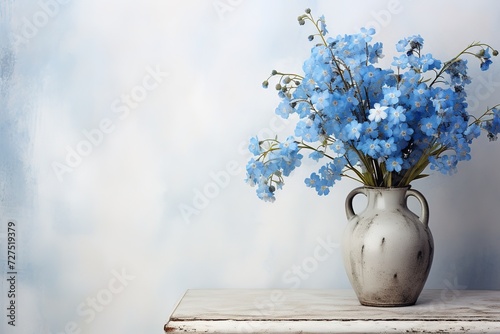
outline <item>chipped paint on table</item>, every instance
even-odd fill
[[[213,289],[215,290],[188,290],[174,310],[164,329],[169,333],[333,333],[500,333],[500,291],[482,290],[424,290],[415,306],[382,308],[361,306],[352,290],[264,290]]]

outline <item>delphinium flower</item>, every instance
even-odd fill
[[[476,42],[469,45],[451,60],[443,62],[429,53],[424,53],[424,40],[419,34],[401,39],[396,45],[397,54],[389,68],[377,67],[378,60],[383,57],[383,45],[379,42],[372,43],[375,29],[362,28],[358,34],[329,36],[325,18],[314,19],[309,8],[298,19],[300,26],[310,21],[317,31],[307,38],[316,43],[302,67],[303,75],[284,73],[274,70],[261,86],[268,88],[271,77],[278,77],[278,82],[275,87],[282,101],[274,112],[284,118],[294,117],[297,121],[294,134],[284,140],[251,138],[249,148],[254,156],[247,165],[247,182],[257,187],[257,195],[265,201],[275,201],[275,191],[282,188],[285,178],[300,166],[303,156],[301,150],[311,151],[307,156],[323,165],[305,180],[306,185],[315,189],[319,195],[327,195],[333,185],[344,177],[355,179],[368,186],[382,187],[407,186],[414,180],[427,176],[423,172],[428,167],[446,174],[455,173],[459,161],[470,160],[470,144],[484,130],[490,140],[495,140],[500,132],[500,105],[489,108],[479,118],[469,114],[465,86],[471,83],[466,56],[478,58],[481,70],[488,70],[498,52],[487,44]]]

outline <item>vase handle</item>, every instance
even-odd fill
[[[420,203],[421,207],[421,214],[419,218],[419,219],[427,228],[428,224],[429,216],[429,211],[428,204],[424,196],[418,191],[413,189],[408,189],[410,190],[407,190],[405,198],[407,199],[408,197],[412,196],[416,198]]]
[[[349,221],[350,220],[357,214],[354,213],[353,204],[352,202],[355,196],[361,193],[362,195],[363,193],[366,197],[366,193],[364,187],[359,187],[354,189],[347,195],[345,205],[346,215]]]

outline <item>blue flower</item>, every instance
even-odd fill
[[[457,141],[454,146],[454,149],[456,153],[457,159],[460,161],[467,161],[471,159],[470,152],[470,147],[468,143],[465,139],[466,138],[459,138],[461,139],[457,139]]]
[[[431,165],[431,169],[440,171],[441,173],[446,174],[454,174],[457,170],[456,168],[458,161],[454,155],[443,155],[442,157],[436,158],[432,156],[429,158]]]
[[[401,96],[401,92],[395,87],[384,86],[382,89],[383,89],[384,99],[387,100],[389,105],[393,105],[398,103],[399,99],[399,96]]]
[[[406,51],[406,47],[408,44],[408,39],[406,38],[399,40],[398,43],[396,45],[396,50],[399,52],[404,52]]]
[[[344,129],[344,132],[348,140],[355,140],[359,139],[362,128],[362,124],[358,123],[355,119],[353,121],[346,125]]]
[[[274,202],[275,200],[274,190],[275,190],[274,186],[270,186],[266,183],[264,182],[260,182],[262,183],[259,183],[256,191],[259,198],[267,202]]]
[[[248,148],[251,153],[255,155],[259,155],[261,153],[260,144],[258,138],[255,136],[250,139],[249,146]]]
[[[377,160],[380,156],[380,152],[382,152],[382,148],[380,145],[381,141],[377,139],[368,139],[362,143],[359,148],[364,154],[369,156]]]
[[[484,51],[482,57],[485,59],[490,59],[491,57],[489,49],[489,47],[485,49],[482,50]]]
[[[404,54],[397,57],[392,58],[395,60],[390,64],[393,66],[395,66],[401,69],[406,69],[409,63],[409,60],[407,55]]]
[[[345,154],[346,152],[345,146],[343,142],[339,140],[336,140],[332,145],[331,143],[331,148],[333,152],[340,156]]]
[[[437,129],[440,123],[441,119],[441,118],[436,115],[431,115],[433,116],[423,118],[421,122],[420,128],[422,132],[423,132],[428,136],[432,136],[436,134],[437,134]]]
[[[369,43],[372,39],[372,37],[371,36],[375,34],[375,30],[376,29],[372,28],[367,29],[363,27],[362,29],[361,27],[361,37],[363,38],[364,42]]]
[[[418,51],[421,49],[422,49],[424,42],[423,38],[419,35],[415,35],[408,38],[408,44],[410,47],[410,49],[406,52],[412,52],[416,50]]]
[[[404,108],[401,106],[399,105],[395,108],[390,108],[388,109],[389,113],[388,119],[391,124],[398,124],[398,123],[406,121],[406,117]]]
[[[314,61],[314,63],[313,64],[317,66],[318,62],[321,64],[328,63],[331,59],[331,52],[326,46],[322,45],[316,45],[312,50],[311,57]]]
[[[419,85],[421,77],[421,74],[417,72],[413,69],[408,70],[402,74],[401,80],[399,84],[399,88],[402,93],[402,95],[411,94],[415,88],[415,87]]]
[[[306,185],[312,188],[316,188],[317,185],[321,186],[320,185],[320,180],[319,176],[315,173],[312,173],[309,178],[306,178],[305,181]]]
[[[431,54],[427,54],[419,58],[419,63],[423,73],[429,70],[436,69],[440,69],[441,65],[440,61],[434,59]]]
[[[310,187],[315,189],[317,191],[318,195],[326,195],[330,192],[329,187],[331,186],[328,181],[328,180],[322,177],[315,173],[312,173],[310,177],[305,179],[305,181],[306,185]]]
[[[481,133],[481,127],[478,125],[474,123],[473,123],[464,131],[464,135],[468,141],[472,141],[474,139],[479,137]]]
[[[414,132],[414,130],[410,127],[409,127],[407,123],[400,123],[395,129],[393,132],[398,139],[401,139],[405,141],[410,141],[411,139],[411,137]]]
[[[489,59],[485,59],[485,60],[481,62],[480,67],[482,71],[485,71],[489,69],[490,64],[492,64],[492,61]]]
[[[467,68],[467,63],[468,63],[466,59],[460,59],[450,64],[449,64],[445,71],[445,73],[449,74],[451,81],[452,84],[457,85],[465,85],[471,83],[470,79],[467,74],[468,66]]]
[[[346,101],[346,97],[343,96],[335,92],[329,95],[329,98],[330,96],[328,107],[322,111],[331,119],[334,119],[341,116],[341,113],[343,113],[345,109],[347,103]]]
[[[393,134],[393,128],[392,124],[388,123],[389,122],[385,122],[380,124],[382,125],[378,127],[381,134],[381,138],[390,138]]]
[[[303,156],[302,154],[301,154],[294,153],[287,156],[282,157],[281,161],[279,165],[282,171],[283,176],[289,176],[292,171],[297,167],[301,166],[301,160]]]
[[[331,95],[328,90],[319,93],[317,93],[311,96],[311,101],[314,105],[315,108],[320,111],[321,110],[325,108],[326,106],[330,105],[331,101],[330,102]]]
[[[378,75],[378,74],[381,70],[377,68],[376,68],[372,65],[371,65],[364,67],[360,68],[359,73],[359,74],[362,78],[364,86],[368,86],[373,82],[374,82]]]
[[[387,156],[391,155],[398,150],[397,146],[395,143],[394,138],[389,138],[386,140],[381,140],[380,142],[380,146],[382,149],[383,154]]]
[[[490,65],[492,64],[491,57],[489,50],[489,48],[487,48],[482,50],[481,62],[480,66],[481,70],[485,71],[488,70]]]
[[[305,86],[301,84],[292,92],[293,99],[304,100],[305,100],[309,97],[308,93],[305,88]]]
[[[496,141],[500,132],[500,109],[496,107],[495,107],[490,110],[490,113],[492,117],[492,119],[481,122],[479,126],[477,126],[477,128],[481,128],[485,130],[488,134],[488,139],[491,141]],[[479,133],[479,129],[475,129],[477,133],[478,131]],[[469,135],[470,138],[473,135]],[[476,135],[479,136],[479,134]]]
[[[248,179],[255,182],[259,177],[263,175],[264,164],[260,161],[257,161],[253,158],[251,158],[249,162],[247,164],[246,168]]]
[[[369,62],[373,64],[377,63],[378,61],[378,59],[382,59],[384,57],[383,50],[383,44],[378,42],[373,45],[374,46],[370,45],[368,46]]]
[[[387,171],[391,172],[396,171],[394,172],[399,172],[402,170],[402,166],[403,162],[402,158],[398,157],[390,157],[385,161]]]
[[[374,121],[370,122],[364,122],[363,125],[364,131],[363,129],[363,134],[368,137],[371,138],[376,138],[379,136],[378,127],[377,123]]]
[[[449,123],[448,129],[450,133],[460,133],[460,134],[464,133],[464,132],[468,126],[468,124],[464,117],[460,115],[454,115],[449,119],[448,123]]]
[[[306,185],[313,188],[317,191],[318,195],[326,195],[330,192],[329,188],[333,186],[335,182],[341,179],[343,167],[344,167],[347,161],[343,158],[335,158],[333,162],[328,163],[320,168],[319,173],[312,173],[310,177],[305,179]]]
[[[324,153],[321,151],[313,151],[313,152],[309,154],[309,157],[314,160],[317,161],[318,161],[322,158],[324,157]]]
[[[298,151],[298,145],[293,136],[289,136],[284,142],[279,143],[278,147],[280,148],[280,154],[285,155],[290,155]]]
[[[319,137],[318,135],[318,131],[317,122],[313,121],[309,118],[305,118],[307,119],[301,120],[299,121],[296,126],[295,130],[295,134],[297,137],[301,137],[304,141],[308,142],[312,142],[317,141]]]
[[[290,102],[287,100],[283,100],[276,109],[275,111],[277,115],[278,115],[285,119],[288,119],[289,115],[296,111],[290,106]]]
[[[300,117],[301,118],[308,117],[311,113],[311,107],[309,103],[305,102],[299,102],[298,104],[297,102],[296,108],[295,106],[296,111]]]
[[[328,195],[328,194],[330,191],[329,186],[327,181],[323,179],[321,179],[315,188],[317,191],[318,195]]]
[[[339,101],[344,101],[349,108],[355,107],[358,106],[359,102],[358,98],[356,96],[356,92],[355,88],[351,88],[351,89],[346,92],[345,92],[344,96],[339,96],[341,95],[337,93],[335,94],[334,92],[334,97],[335,95],[334,101],[338,100]],[[342,109],[346,105],[341,105]]]
[[[328,64],[318,64],[314,69],[312,73],[312,78],[317,82],[329,82],[332,78],[332,73],[333,75],[331,68]]]
[[[326,23],[324,15],[320,15],[322,16],[319,18],[321,30],[323,36],[325,36],[328,32],[328,31],[326,27]]]

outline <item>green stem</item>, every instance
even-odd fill
[[[487,109],[481,116],[477,118],[472,115],[469,115],[475,119],[475,121],[468,125],[470,126],[474,124],[478,124],[482,122],[483,120],[484,122],[483,117],[490,115],[490,113],[492,110],[497,108],[500,107],[500,104],[496,104],[496,105],[492,107]]]
[[[482,47],[480,48],[486,47],[490,48],[494,50],[491,46],[485,43],[473,42],[463,50],[455,57],[449,61],[445,63],[434,79],[428,87],[432,87],[434,83],[436,83],[437,79],[441,77],[446,70],[454,63],[460,60],[460,57],[465,54],[469,54],[478,57],[478,55],[468,51],[471,49],[477,47]]]
[[[332,57],[332,59],[343,82],[346,89],[349,89],[349,85],[344,76],[343,73],[342,69],[339,64],[338,60],[334,55],[332,50],[328,46],[328,44],[322,33],[322,31],[318,25],[318,22],[314,20],[313,16],[309,13],[305,18],[312,22],[313,24],[316,28],[318,32],[318,37],[319,35],[322,40],[323,44],[329,51]],[[345,65],[344,63],[344,68],[349,68]]]

